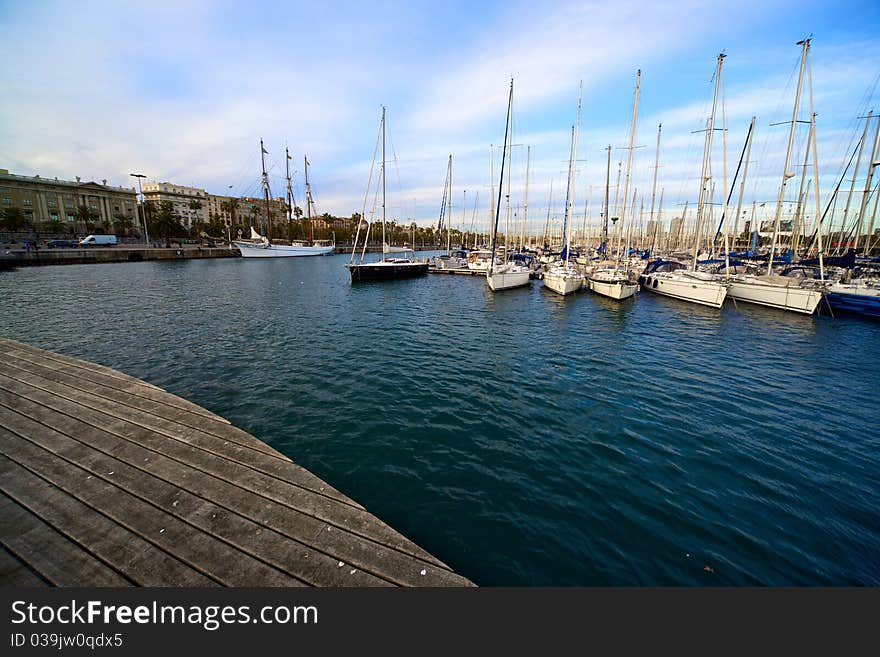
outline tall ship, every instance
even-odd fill
[[[276,244],[271,242],[271,223],[269,209],[270,192],[265,162],[265,156],[267,152],[261,139],[262,184],[265,202],[264,216],[261,220],[261,233],[250,227],[250,239],[240,239],[231,241],[240,250],[242,257],[256,257],[267,258],[312,256],[329,255],[335,251],[335,244],[316,244],[313,239],[306,241],[294,241],[289,244]],[[306,184],[307,216],[309,225],[311,230],[311,197],[308,180],[308,162],[306,158]],[[286,150],[287,174],[288,210],[288,221],[290,218],[292,195],[290,180],[289,163],[290,157]]]

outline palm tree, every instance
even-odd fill
[[[230,214],[230,228],[234,231],[237,221],[236,213],[238,208],[238,199],[234,198],[230,198],[225,201],[221,202],[220,207],[223,212]]]
[[[93,229],[95,220],[99,217],[98,213],[84,204],[82,204],[77,207],[76,214],[77,218],[82,224],[84,233],[89,233]]]
[[[168,201],[161,201],[154,221],[150,227],[150,231],[157,235],[161,238],[165,238],[166,248],[170,248],[170,237],[177,236],[185,231],[179,222],[179,218],[172,203]]]
[[[29,223],[22,210],[17,207],[8,207],[3,209],[3,216],[0,225],[5,230],[12,232],[24,231],[29,227]]]

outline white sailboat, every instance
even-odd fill
[[[724,283],[717,281],[714,275],[696,269],[698,249],[703,222],[704,209],[708,187],[711,180],[711,146],[714,130],[714,120],[717,104],[721,66],[725,55],[719,54],[717,60],[714,93],[711,114],[707,122],[701,177],[691,270],[687,271],[684,264],[677,262],[659,260],[649,263],[638,279],[644,289],[657,294],[689,302],[716,308],[721,308],[729,289]]]
[[[779,230],[781,212],[784,199],[786,183],[794,174],[788,173],[790,162],[802,86],[810,39],[806,39],[798,44],[802,46],[802,52],[793,112],[782,178],[775,213],[773,241],[768,259],[767,272],[763,275],[735,275],[729,278],[729,296],[736,300],[804,314],[813,314],[822,300],[824,280],[821,239],[822,230],[817,187],[817,236],[819,240],[820,275],[823,281],[818,288],[812,281],[805,281],[773,274],[772,268],[776,237]],[[815,170],[816,165],[815,140],[815,116],[811,107],[810,136],[807,145],[807,157],[812,146]]]
[[[332,254],[335,248],[335,244],[325,245],[317,245],[313,243],[293,242],[289,245],[272,243],[269,237],[271,229],[269,210],[269,189],[268,178],[265,165],[265,156],[267,152],[260,140],[262,167],[262,184],[265,202],[265,236],[256,231],[251,225],[250,230],[250,239],[240,239],[231,241],[239,250],[243,257],[251,258],[256,257],[267,258],[313,256]],[[288,168],[288,192],[290,196],[289,183],[289,165]]]
[[[561,295],[566,296],[579,290],[584,286],[585,276],[570,259],[571,239],[571,225],[572,221],[571,210],[573,202],[573,189],[577,152],[578,129],[580,120],[582,82],[579,88],[579,94],[576,124],[572,128],[571,146],[567,190],[563,229],[565,244],[563,251],[562,263],[551,267],[544,275],[543,282],[545,287]]]
[[[513,79],[511,79],[502,160],[501,170],[492,241],[486,277],[488,286],[493,292],[525,286],[530,283],[530,272],[528,268],[510,261],[505,261],[500,264],[496,263],[497,236],[501,197],[504,179],[504,172],[507,155],[513,91]],[[509,229],[505,236],[505,243],[509,243]]]
[[[592,292],[617,300],[633,297],[638,289],[638,285],[631,283],[629,279],[628,268],[620,270],[620,255],[619,252],[613,264],[600,264],[591,268],[587,276],[586,285]],[[639,84],[637,79],[637,83],[634,102],[629,145],[629,155],[627,165],[627,173],[624,194],[624,205],[628,190],[632,152],[637,113]],[[605,208],[606,221],[605,228],[607,239],[607,219],[609,199],[610,173],[610,145],[608,151],[608,159],[606,167]]]

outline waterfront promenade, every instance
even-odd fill
[[[0,567],[0,585],[9,586],[468,586],[472,583],[381,521],[354,501],[258,439],[203,408],[118,371],[0,338]]]

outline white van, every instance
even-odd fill
[[[88,235],[78,243],[79,245],[84,247],[93,246],[112,246],[117,245],[117,237],[114,235]]]

